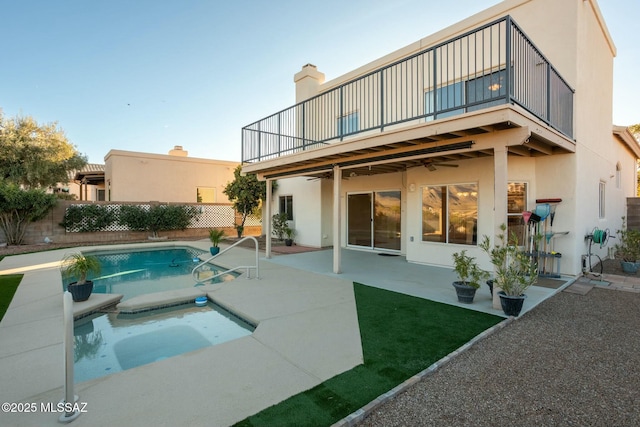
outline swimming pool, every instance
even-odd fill
[[[75,321],[74,333],[74,377],[76,382],[85,381],[158,361],[246,336],[251,334],[255,328],[224,309],[208,301],[205,306],[199,307],[192,303],[134,314],[98,313]]]
[[[84,251],[83,254],[96,256],[101,264],[101,271],[100,276],[92,279],[94,284],[93,293],[122,294],[125,300],[144,294],[193,287],[195,283],[191,276],[191,271],[200,261],[198,256],[207,252],[187,246],[164,247],[123,250],[97,251]],[[229,273],[216,278],[212,282],[222,282],[232,280],[239,274]],[[220,267],[211,264],[207,266],[213,275],[223,271]],[[73,280],[68,279],[63,282],[64,289]]]

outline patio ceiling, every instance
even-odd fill
[[[428,167],[433,163],[456,164],[467,159],[492,156],[495,148],[495,136],[509,133],[514,135],[513,144],[505,145],[509,154],[514,156],[535,157],[576,151],[574,141],[545,125],[517,107],[505,105],[493,109],[411,126],[400,127],[370,134],[335,143],[327,146],[257,163],[245,163],[242,170],[246,173],[256,173],[261,179],[299,176],[331,178],[334,165],[345,169],[345,176],[363,176],[404,171],[411,168]]]

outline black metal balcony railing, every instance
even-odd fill
[[[498,20],[348,82],[242,128],[242,162],[256,162],[294,153],[341,140],[348,136],[420,119],[428,121],[508,103],[517,104],[565,135],[573,137],[573,91],[549,62],[511,18],[507,16]]]

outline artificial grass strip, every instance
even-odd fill
[[[313,388],[290,398],[241,421],[235,426],[329,426],[365,405],[461,346],[483,331],[500,322],[500,317],[354,283],[354,288],[364,359],[364,364],[336,376]]]
[[[6,275],[0,276],[0,321],[3,318],[17,289],[18,286],[22,279],[23,275],[18,274],[16,275]]]

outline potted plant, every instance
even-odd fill
[[[502,308],[505,314],[511,316],[519,316],[526,296],[524,292],[537,281],[537,265],[533,258],[519,248],[517,236],[513,232],[509,238],[506,233],[507,226],[503,223],[499,228],[503,231],[497,237],[498,242],[492,247],[489,237],[485,235],[479,245],[489,256],[494,267],[494,276],[493,283],[495,287],[500,289],[499,294]]]
[[[276,237],[281,241],[284,240],[285,232],[288,227],[287,222],[287,213],[280,213],[272,215],[272,234]]]
[[[209,229],[209,238],[212,244],[210,251],[211,255],[217,255],[220,251],[219,244],[221,240],[225,237],[225,231],[221,229],[217,229]]]
[[[289,228],[291,227],[286,226],[284,230],[284,234],[288,237],[285,238],[285,245],[288,246],[292,246],[294,237],[295,237],[296,233],[295,229]]]
[[[621,258],[621,266],[624,272],[634,274],[638,271],[640,264],[637,262],[640,257],[640,231],[629,229],[626,224],[626,219],[622,216],[622,227],[617,233],[621,242],[615,245],[616,253],[616,257]]]
[[[94,256],[85,256],[80,253],[71,253],[64,257],[61,264],[61,270],[63,277],[76,279],[76,281],[71,283],[67,286],[67,290],[72,294],[73,300],[77,302],[87,300],[91,294],[93,287],[93,282],[87,279],[88,273],[99,274],[101,269],[98,259]]]
[[[456,290],[458,301],[462,303],[472,303],[475,296],[476,290],[480,287],[480,283],[488,274],[478,267],[474,257],[466,255],[466,249],[453,254],[454,264],[454,268],[459,280],[452,283],[452,284]]]

